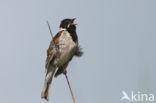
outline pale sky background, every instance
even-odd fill
[[[65,18],[76,18],[77,27],[77,31],[79,38],[79,44],[83,47],[84,55],[80,58],[74,58],[67,69],[71,84],[77,103],[124,103],[120,100],[123,90],[129,93],[133,90],[135,92],[141,91],[143,93],[152,93],[156,95],[156,20],[156,0],[0,0],[0,61],[0,103],[46,103],[46,101],[40,98],[45,76],[45,67],[46,51],[49,45],[51,38],[46,22],[48,19],[54,35],[58,32],[60,21]],[[54,78],[51,88],[50,95],[50,99],[49,103],[73,103],[65,77],[62,75],[57,78]]]

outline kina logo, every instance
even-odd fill
[[[123,95],[121,98],[122,101],[125,100],[133,102],[146,102],[144,101],[148,102],[152,102],[155,101],[154,94],[150,93],[146,94],[148,93],[143,93],[139,92],[139,91],[135,93],[136,92],[131,91],[130,94],[129,94],[124,91],[122,91],[122,95]]]

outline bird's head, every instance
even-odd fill
[[[74,22],[75,18],[71,19],[67,18],[68,19],[64,19],[61,21],[60,28],[65,29],[72,28],[76,29],[76,24],[74,24]]]

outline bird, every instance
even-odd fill
[[[45,67],[46,69],[46,74],[43,88],[41,94],[41,98],[42,98],[48,101],[49,99],[50,86],[52,82],[53,77],[57,77],[61,74],[66,74],[67,72],[67,70],[66,70],[69,63],[72,59],[74,56],[81,57],[83,54],[82,49],[79,44],[78,41],[78,37],[76,31],[76,25],[78,25],[74,23],[75,19],[76,18],[66,18],[61,21],[59,28],[60,28],[59,31],[54,37],[50,43],[49,47],[47,51],[47,55]]]

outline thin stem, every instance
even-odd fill
[[[73,101],[73,103],[76,103],[73,92],[72,91],[69,80],[67,74],[65,74],[66,79],[71,93]]]
[[[47,24],[52,38],[53,40],[53,35],[48,21],[47,19]]]

